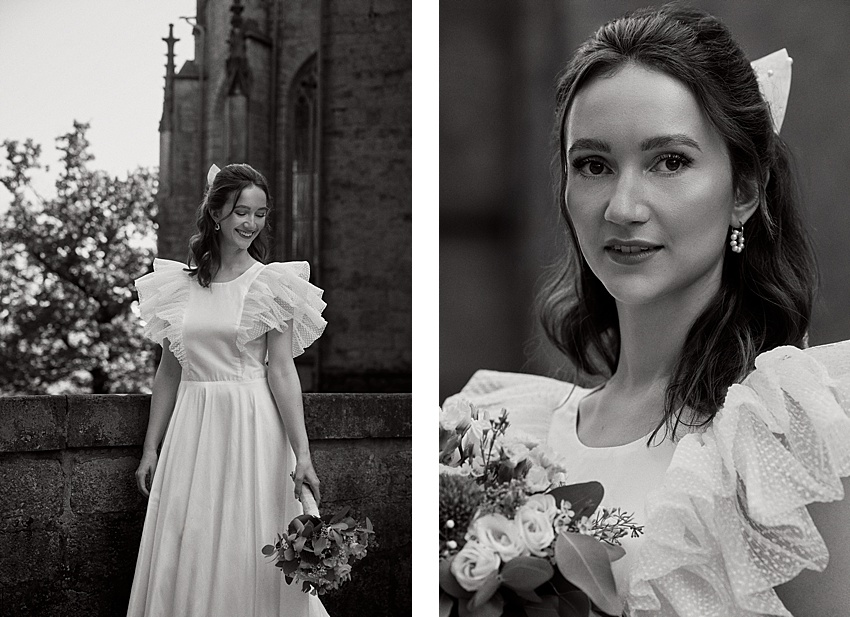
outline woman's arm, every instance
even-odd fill
[[[156,372],[153,384],[149,419],[140,463],[135,475],[139,489],[145,496],[149,497],[149,488],[152,484],[158,460],[158,448],[162,440],[175,405],[177,391],[182,373],[182,368],[179,362],[169,348],[170,344],[168,339],[164,339],[162,357]]]
[[[815,503],[808,506],[809,513],[825,542],[829,552],[829,563],[823,573],[805,569],[794,579],[780,586],[776,587],[775,591],[788,610],[796,617],[818,617],[828,615],[850,615],[850,478],[843,478],[844,500],[827,503]]]
[[[272,329],[268,334],[268,348],[269,354],[268,381],[284,425],[288,437],[296,457],[296,465],[294,477],[296,498],[301,499],[302,484],[307,483],[311,488],[317,503],[320,503],[320,483],[313,467],[305,425],[301,387],[292,354],[292,322],[288,320],[284,333]]]

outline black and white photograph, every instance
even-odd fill
[[[439,616],[661,617],[850,615],[850,305],[850,256],[844,248],[850,228],[850,123],[850,59],[847,55],[850,4],[831,2],[693,0],[669,3],[576,0],[559,2],[440,2],[439,441]]]
[[[0,615],[60,617],[318,617],[350,615],[393,617],[412,614],[412,3],[408,0],[193,0],[109,1],[3,0],[0,11],[0,416]]]

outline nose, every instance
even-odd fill
[[[604,215],[606,221],[620,225],[626,225],[638,223],[645,223],[649,218],[649,209],[646,204],[644,191],[645,187],[643,175],[638,171],[623,170],[615,176]]]

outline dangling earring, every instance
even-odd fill
[[[744,242],[743,223],[739,223],[740,227],[738,228],[733,228],[730,237],[730,246],[732,251],[736,253],[741,253],[744,248]]]
[[[220,229],[220,224],[217,222],[216,222],[214,227],[215,231],[219,231]]]

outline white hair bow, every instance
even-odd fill
[[[216,164],[212,164],[208,171],[207,178],[207,185],[208,187],[212,185],[214,180],[220,169]]]
[[[756,60],[750,63],[756,74],[760,89],[769,106],[773,120],[775,132],[779,133],[784,119],[790,90],[792,67],[793,60],[788,55],[787,50],[784,48]]]

